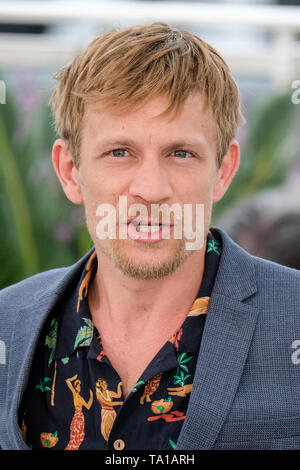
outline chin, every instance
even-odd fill
[[[109,256],[115,267],[116,267],[125,275],[133,279],[146,280],[150,280],[161,279],[172,274],[177,271],[184,262],[192,253],[192,251],[185,251],[185,241],[180,241],[176,246],[168,249],[157,250],[156,254],[152,244],[149,250],[144,246],[138,250],[132,250],[128,247],[116,245],[110,250]]]

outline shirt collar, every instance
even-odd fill
[[[197,296],[192,305],[189,312],[180,328],[174,334],[169,341],[172,342],[178,355],[185,353],[197,353],[199,349],[204,328],[206,315],[208,311],[211,294],[213,289],[214,283],[218,268],[222,249],[221,240],[217,233],[211,229],[208,234],[207,238],[205,258],[205,266],[202,281]]]
[[[88,292],[89,286],[94,277],[97,270],[97,259],[95,250],[93,250],[84,268],[79,280],[71,285],[62,300],[57,306],[54,315],[58,322],[56,330],[57,337],[54,359],[61,359],[66,358],[83,347],[89,347],[95,334],[97,337],[97,343],[100,344],[101,340],[97,331],[93,324],[88,303]],[[207,312],[221,253],[221,241],[218,237],[217,232],[210,230],[207,237],[205,260],[205,267],[202,281],[196,298],[192,305],[188,314],[181,327],[169,340],[174,346],[178,353],[187,352],[195,353],[199,348],[201,336],[201,332],[203,328],[203,317]]]
[[[55,312],[55,317],[58,321],[57,336],[57,343],[54,356],[55,359],[68,357],[81,347],[90,346],[94,332],[94,328],[88,304],[88,292],[89,286],[95,275],[97,268],[97,260],[95,248],[89,258],[81,274],[80,279],[70,286],[69,290],[65,294],[63,299],[57,306]]]

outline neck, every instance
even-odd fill
[[[127,277],[121,271],[114,267],[110,261],[101,251],[97,252],[98,264],[101,268],[97,272],[89,291],[89,303],[93,321],[100,333],[105,324],[105,328],[110,325],[111,329],[118,328],[118,331],[122,331],[133,337],[137,334],[156,331],[158,327],[162,329],[168,325],[173,332],[181,325],[196,297],[203,277],[206,245],[186,259],[177,271],[161,279],[155,280],[138,280]]]

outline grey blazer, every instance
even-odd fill
[[[218,449],[300,449],[300,272],[251,256],[232,241],[224,232],[220,231],[224,244],[218,272],[212,294],[187,413],[177,444],[176,450]],[[81,271],[88,255],[72,266],[44,272],[0,291],[0,445],[2,449],[27,449],[17,422],[17,412],[27,380],[37,340],[45,319],[77,273]]]

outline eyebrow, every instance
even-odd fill
[[[136,145],[134,141],[130,139],[124,139],[124,137],[119,137],[121,138],[116,137],[116,138],[109,140],[103,140],[105,141],[101,142],[100,141],[101,145],[114,146],[124,146],[124,147],[128,146],[132,146]]]
[[[191,140],[180,140],[172,142],[164,147],[164,150],[167,151],[178,149],[192,148],[196,148],[196,147],[202,151],[204,151],[206,147],[205,143],[203,141],[199,140],[189,139]]]
[[[186,147],[191,147],[195,148],[196,147],[200,149],[201,151],[205,151],[207,145],[201,140],[190,139],[188,140],[180,140],[169,143],[162,147],[164,151],[168,151],[178,149],[182,149]],[[103,141],[101,145],[110,146],[128,147],[132,146],[136,146],[136,142],[131,139],[124,139],[124,136],[119,138],[118,137],[109,140]]]

